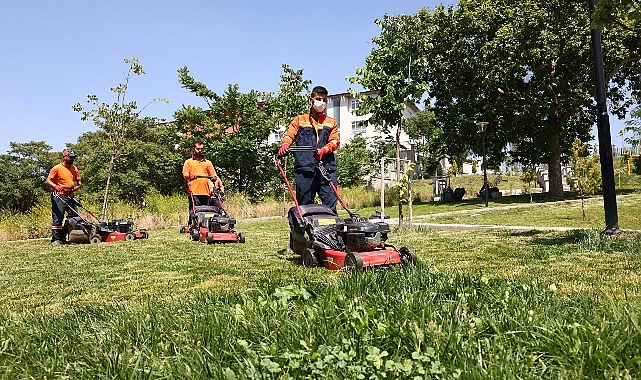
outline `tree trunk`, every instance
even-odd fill
[[[561,154],[559,128],[556,126],[552,126],[552,132],[550,136],[551,140],[551,152],[548,164],[549,176],[549,196],[555,198],[563,198],[564,196],[561,167]]]
[[[108,170],[104,196],[103,201],[103,203],[101,215],[101,220],[104,221],[106,220],[106,215],[108,206],[108,196],[110,184],[111,176],[112,176],[115,158],[115,154],[112,154],[110,160]]]
[[[400,172],[401,168],[400,161],[400,132],[401,130],[400,125],[400,121],[397,125],[396,136],[395,146],[396,144],[396,175],[397,183],[399,183],[401,178],[401,174]],[[403,218],[402,202],[399,195],[398,211],[399,227],[402,227]]]

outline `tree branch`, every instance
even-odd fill
[[[611,71],[607,74],[605,79],[607,83],[625,64],[626,64],[633,61],[640,60],[641,60],[641,56],[637,56],[635,57],[631,57],[624,59],[618,63],[616,67]]]

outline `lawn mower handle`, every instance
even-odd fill
[[[212,180],[215,180],[216,178],[217,177],[213,176],[197,175],[196,175],[194,179],[204,178]],[[189,183],[191,181],[190,179]]]
[[[286,155],[281,156],[277,154],[277,157],[282,157],[286,156],[289,152],[314,152],[314,153],[318,150],[312,146],[300,146],[296,145],[294,146],[290,146],[287,151]]]
[[[78,213],[78,211],[72,207],[71,206],[70,204],[60,197],[60,195],[54,192],[53,191],[53,196],[57,198],[61,201],[71,210],[86,223],[90,223],[88,220]],[[78,201],[73,198],[70,197],[71,199],[75,201],[76,205],[80,206],[81,207]]]
[[[277,154],[274,157],[274,162],[278,169],[294,202],[297,212],[301,220],[303,220],[303,215],[299,204],[295,194],[285,172],[285,171],[281,162],[282,157]]]
[[[301,146],[295,145],[297,146],[291,146],[289,147],[289,151],[294,152],[314,152],[318,149],[312,146]]]

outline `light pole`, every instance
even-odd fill
[[[486,154],[485,141],[485,135],[489,122],[481,121],[477,121],[476,124],[480,133],[482,134],[482,149],[483,159],[482,163],[484,176],[484,181],[483,185],[485,202],[485,207],[488,207],[489,188],[487,180]]]
[[[613,235],[621,233],[618,224],[618,212],[616,200],[616,193],[614,175],[612,151],[610,125],[607,107],[607,101],[602,50],[601,32],[597,29],[591,29],[591,45],[593,56],[595,80],[597,120],[597,126],[599,146],[599,152],[602,177],[603,197],[606,227],[603,232],[607,235]],[[590,12],[591,14],[599,0],[590,0]]]

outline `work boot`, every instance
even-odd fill
[[[64,231],[56,229],[52,229],[52,234],[51,243],[54,245],[64,244],[68,244],[66,240],[66,235]]]

